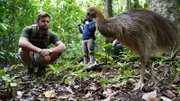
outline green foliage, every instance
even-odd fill
[[[93,78],[102,77],[103,75],[103,73],[102,72],[96,73],[93,72],[92,74],[90,71],[90,77]]]
[[[17,60],[20,60],[20,57],[18,53],[11,52],[7,50],[4,50],[0,51],[0,61],[1,59],[0,64],[5,64],[6,65],[11,64],[16,62],[20,62]]]
[[[117,64],[112,68],[119,68],[119,70],[123,73],[118,75],[117,75],[113,78],[108,78],[110,79],[104,78],[99,80],[98,83],[103,84],[114,84],[119,83],[123,86],[127,86],[129,79],[128,78],[132,76],[134,72],[136,72],[134,69],[130,68],[130,64],[133,64],[131,63],[123,63],[121,64]]]
[[[97,60],[100,62],[108,64],[112,64],[114,61],[112,57],[107,55],[106,53],[102,52],[97,52],[96,55]]]
[[[11,50],[8,52],[11,52],[16,53],[18,49],[17,45],[19,38],[21,32],[24,27],[35,23],[35,22],[38,12],[43,11],[50,13],[51,17],[52,17],[50,29],[51,30],[57,34],[60,38],[67,46],[68,50],[69,51],[65,53],[65,58],[68,59],[72,59],[75,57],[81,57],[82,53],[80,45],[81,41],[81,36],[78,31],[77,24],[81,23],[81,19],[86,15],[86,12],[89,7],[94,6],[98,7],[103,11],[104,11],[103,2],[102,0],[77,0],[65,0],[66,1],[58,0],[6,0],[1,0],[0,7],[0,37],[0,52],[4,53],[4,51]],[[114,13],[118,13],[125,10],[124,8],[125,8],[126,3],[127,2],[118,0],[112,2],[113,8]],[[96,51],[98,51],[102,52],[105,44],[104,44],[102,36],[100,35],[98,31],[97,30],[96,47]],[[4,62],[5,61],[7,60],[8,62],[12,59],[7,59],[9,56],[5,59],[4,56],[1,56],[1,60],[2,58]],[[144,4],[144,0],[140,0],[140,5]]]
[[[81,49],[80,48],[80,44],[75,44],[73,41],[71,44],[67,44],[66,46],[67,48],[66,53],[63,54],[63,57],[68,60],[72,60],[77,59],[81,56],[82,56]],[[75,61],[71,61],[71,63],[75,63]]]
[[[14,79],[18,76],[15,76],[11,77],[7,74],[5,75],[3,75],[2,78],[5,82],[6,89],[7,89],[6,93],[7,99],[10,95],[11,93],[12,95],[11,89],[14,88],[14,92],[18,91],[17,90],[17,83],[18,81]]]
[[[116,82],[110,79],[102,79],[97,82],[102,85],[107,84],[115,84]]]
[[[0,70],[0,77],[4,76],[6,74],[4,70]]]
[[[7,73],[7,75],[3,75],[2,78],[5,82],[5,84],[8,90],[9,87],[16,87],[17,85],[17,81],[15,79],[17,76],[10,77]]]
[[[77,24],[81,23],[81,19],[85,16],[89,7],[94,6],[99,7],[103,12],[104,10],[103,0],[78,0],[79,2],[76,0],[1,0],[0,7],[0,37],[0,64],[12,64],[15,62],[19,62],[20,58],[18,53],[17,55],[18,47],[18,42],[22,29],[26,26],[34,24],[36,20],[37,14],[42,11],[48,12],[52,17],[50,29],[57,34],[62,42],[66,44],[67,50],[62,55],[61,59],[57,61],[57,64],[50,65],[48,66],[52,69],[46,74],[46,78],[51,75],[56,75],[62,70],[67,70],[68,74],[65,75],[63,79],[66,84],[72,84],[74,80],[78,79],[83,80],[87,79],[88,74],[84,69],[88,66],[83,64],[79,64],[79,60],[83,57],[81,47],[81,43],[82,37],[78,30]],[[111,51],[112,45],[105,43],[104,38],[97,30],[96,33],[96,44],[95,51],[96,57],[98,62],[103,63],[110,64],[114,64],[116,61],[112,57]],[[125,10],[126,2],[121,0],[113,0],[113,14],[117,14]],[[125,49],[122,54],[120,58],[127,59],[135,55],[127,49]],[[110,80],[102,80],[102,82],[108,82],[113,83],[117,82],[122,76],[118,76]],[[130,65],[127,63],[123,63],[125,64],[116,65],[113,67],[122,69],[123,67],[127,67]],[[126,77],[132,76],[131,75],[132,70],[126,70],[123,72]],[[141,3],[141,2],[146,0],[140,0],[140,7],[146,2]],[[17,64],[16,66],[11,66],[14,68],[18,68]],[[100,75],[94,75],[95,77]],[[107,52],[107,50],[110,51],[111,52]],[[12,81],[14,80],[9,80]]]
[[[7,26],[6,28],[7,25],[3,23],[0,23],[0,36],[5,35],[3,34],[7,34]],[[0,44],[0,46],[1,46],[1,45]]]
[[[19,59],[14,55],[16,54],[18,49],[17,44],[21,31],[25,25],[30,24],[35,21],[31,19],[33,19],[35,13],[33,12],[37,9],[35,8],[33,8],[32,2],[28,0],[1,0],[0,7],[1,12],[0,13],[1,17],[0,15],[0,50],[1,54],[0,56],[1,64],[3,64],[7,65],[7,63],[11,63],[12,59],[14,60]]]
[[[14,70],[17,70],[19,68],[17,67],[22,67],[24,65],[21,63],[17,64],[10,65],[12,66],[10,67]]]
[[[77,64],[79,65],[74,65],[71,71],[68,72],[70,73],[68,73],[64,76],[62,80],[63,80],[65,84],[70,85],[74,84],[74,82],[77,78],[77,80],[82,80],[80,81],[88,79],[88,73],[85,71],[87,66],[86,64]]]
[[[126,86],[128,82],[128,79],[123,79],[121,83],[122,86]]]
[[[132,76],[132,71],[128,70],[126,70],[126,72],[125,70],[123,74],[125,75],[125,77],[129,77]]]
[[[98,82],[98,83],[103,85],[104,84],[114,84],[119,82],[122,76],[120,75],[116,75],[114,78],[110,79],[105,79],[107,78],[103,79],[100,79]]]
[[[70,85],[74,84],[76,79],[78,80],[82,80],[80,81],[88,79],[88,76],[86,72],[82,70],[84,70],[85,69],[81,69],[79,70],[78,70],[74,72],[70,72],[70,74],[64,76],[63,79],[64,83],[68,85]]]
[[[180,9],[180,0],[177,0],[179,11]]]
[[[64,66],[62,66],[56,67],[50,64],[51,65],[47,65],[55,72],[53,73],[58,74],[60,70],[64,68]]]
[[[55,75],[53,74],[58,75],[60,71],[61,70],[65,67],[63,66],[55,66],[51,64],[48,65],[51,70],[52,71],[47,72],[45,78],[49,77],[51,75]]]
[[[126,48],[123,48],[123,52],[121,53],[121,57],[125,59],[130,59],[128,58],[132,57],[136,55],[130,50]]]
[[[180,60],[176,61],[174,61],[175,67],[176,65],[176,69],[179,73],[180,71]]]
[[[18,82],[20,81],[15,79],[17,76],[16,75],[12,76],[12,77],[5,73],[7,72],[4,70],[0,70],[0,79],[1,77],[4,81],[6,88],[6,97],[9,98],[10,94],[14,93],[10,91],[12,90],[10,89],[13,89],[15,93],[17,90],[17,82]]]

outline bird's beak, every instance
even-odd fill
[[[83,18],[82,23],[85,24],[85,22],[89,20],[89,17],[85,16],[87,17]]]

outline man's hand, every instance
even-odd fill
[[[79,27],[82,25],[80,24],[76,25]]]
[[[48,65],[51,61],[51,56],[50,55],[46,55],[45,57],[44,55],[44,59],[45,63],[48,63]]]
[[[40,49],[42,50],[38,51],[39,54],[44,57],[47,56],[51,55],[50,54],[49,49]]]
[[[112,46],[114,46],[119,42],[117,41],[119,40],[115,39],[112,44]]]

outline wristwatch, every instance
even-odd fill
[[[49,49],[49,53],[51,56],[52,52],[52,49]]]

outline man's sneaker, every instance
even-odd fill
[[[33,80],[33,76],[29,74],[28,74],[24,76],[23,75],[22,80],[26,81],[30,81]]]

